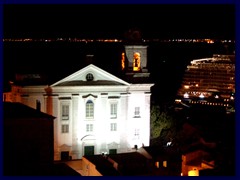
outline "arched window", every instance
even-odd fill
[[[93,118],[94,116],[94,103],[90,100],[88,100],[86,104],[86,118]]]
[[[141,61],[140,57],[140,53],[136,52],[135,52],[133,56],[134,56],[133,59],[133,71],[140,71],[141,66],[141,62],[139,61]]]

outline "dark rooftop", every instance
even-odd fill
[[[175,160],[173,161],[177,162],[181,161],[181,154],[179,150],[174,146],[169,146],[165,147],[161,146],[149,146],[145,147],[141,147],[151,155],[153,159],[160,159],[158,158],[169,160]]]
[[[120,176],[120,173],[114,168],[112,163],[107,160],[107,158],[106,158],[102,155],[91,155],[87,156],[83,156],[95,165],[97,170],[104,176]]]
[[[119,164],[124,163],[122,164],[129,163],[136,163],[137,160],[138,162],[138,163],[147,161],[146,160],[146,158],[144,156],[137,152],[133,152],[129,153],[125,153],[115,154],[111,154],[108,156]]]
[[[137,152],[130,152],[132,153],[128,153],[112,154],[108,156],[113,160],[118,163],[118,169],[121,174],[125,176],[143,176],[151,174],[151,172],[148,166],[148,159],[141,154]]]
[[[53,119],[56,117],[47,114],[35,109],[20,103],[7,102],[3,102],[3,117],[6,118],[30,118],[28,117],[34,118],[32,117],[37,118]]]
[[[155,157],[163,154],[164,152],[163,151],[163,147],[161,146],[149,146],[147,147],[142,147],[153,157]]]

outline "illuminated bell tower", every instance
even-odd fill
[[[148,76],[149,75],[147,67],[147,46],[145,45],[125,45],[125,62],[127,70],[126,73],[129,74],[129,73],[132,74],[144,76]]]
[[[130,29],[125,35],[124,52],[122,53],[122,57],[121,64],[123,73],[124,71],[125,77],[130,82],[147,82],[149,78],[150,74],[149,72],[148,74],[147,63],[147,50],[148,46],[143,43],[141,33],[139,30],[135,29]]]

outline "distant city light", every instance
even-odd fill
[[[121,42],[124,40],[118,39],[90,39],[72,38],[63,38],[59,37],[55,39],[54,38],[48,39],[43,39],[45,38],[40,39],[24,38],[5,38],[4,37],[3,42],[29,42],[33,41],[36,42],[40,41],[47,42],[61,41],[74,42],[86,42],[84,43],[93,42]],[[180,43],[184,42],[195,43],[213,43],[217,42],[226,43],[235,43],[235,40],[230,40],[232,39],[227,40],[213,39],[161,39],[156,38],[152,39],[142,39],[142,42],[148,42],[152,41],[157,42],[173,42]]]

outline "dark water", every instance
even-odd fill
[[[94,54],[93,64],[117,76],[120,70],[121,54],[124,50],[124,45],[121,43],[103,43],[97,42],[93,43],[67,42],[4,42],[4,57],[3,61],[4,75],[4,83],[14,79],[16,72],[41,73],[45,73],[51,83],[55,82],[77,71],[86,65],[86,54]],[[172,43],[148,42],[148,69],[151,74],[151,78],[155,85],[152,90],[154,100],[168,101],[174,98],[177,90],[180,86],[185,69],[191,60],[199,58],[211,57],[212,55],[217,53],[224,54],[232,53],[236,45],[232,44],[214,43],[215,44],[200,43],[184,43],[174,42]]]

